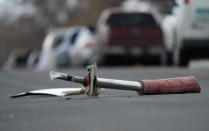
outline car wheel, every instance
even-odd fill
[[[187,66],[189,61],[189,56],[188,52],[184,51],[186,50],[181,50],[179,56],[179,66]]]
[[[173,53],[171,52],[166,52],[166,65],[170,66],[173,65]]]
[[[167,52],[164,50],[163,50],[160,57],[160,64],[163,65],[167,65]]]

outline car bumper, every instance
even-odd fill
[[[107,46],[109,47],[105,47],[103,51],[104,51],[104,54],[113,55],[124,55],[126,54],[135,56],[142,55],[158,55],[162,53],[163,49],[163,47],[161,46],[145,46],[147,47],[139,46],[133,46],[129,47],[123,46]]]
[[[205,40],[184,40],[182,45],[181,49],[186,50],[208,50],[209,48],[209,39]]]

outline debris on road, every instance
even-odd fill
[[[20,93],[9,97],[14,98],[23,96],[34,95],[43,95],[56,96],[60,96],[64,97],[70,95],[74,95],[83,94],[85,89],[83,88],[58,88],[54,89],[47,89],[37,90]]]
[[[97,75],[97,68],[96,64],[92,64],[94,65],[88,66],[88,68],[89,74],[84,77],[80,77],[61,73],[52,71],[51,70],[50,75],[51,79],[59,79],[83,84],[85,87],[85,92],[86,92],[88,96],[97,96],[101,92],[102,88],[116,89],[123,90],[129,90],[136,91],[139,95],[154,94],[166,94],[187,93],[199,93],[201,90],[199,85],[196,80],[194,76],[184,77],[171,78],[154,80],[148,80],[132,81],[118,80],[114,79],[98,78]]]
[[[149,80],[129,81],[123,80],[110,79],[102,78],[98,78],[97,71],[97,66],[98,65],[94,64],[92,65],[87,67],[89,74],[84,77],[75,76],[53,71],[50,72],[50,76],[51,80],[58,79],[82,84],[85,86],[82,88],[67,88],[47,89],[25,92],[12,96],[13,98],[16,97],[30,95],[43,95],[62,96],[73,95],[82,94],[86,93],[89,97],[90,96],[94,97],[99,95],[103,90],[103,88],[115,89],[124,90],[130,90],[135,91],[140,95],[161,94],[169,94],[190,93],[199,93],[201,90],[199,85],[196,80],[194,76],[185,77],[167,78],[167,79]]]

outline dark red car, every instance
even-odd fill
[[[159,22],[154,14],[150,11],[128,11],[124,9],[120,8],[112,8],[104,11],[99,19],[97,26],[97,49],[96,47],[97,55],[97,60],[107,60],[108,56],[114,56],[112,55],[123,56],[127,56],[127,55],[131,56],[156,55],[160,56],[161,61],[163,61],[165,55],[164,51],[163,40],[163,34]]]

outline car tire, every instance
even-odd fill
[[[168,52],[167,50],[166,55],[166,65],[170,66],[173,65],[173,53],[172,52]]]
[[[179,66],[187,66],[189,61],[189,56],[188,52],[184,51],[186,50],[181,50],[179,56]]]
[[[160,58],[160,64],[164,66],[167,65],[167,56],[168,58],[167,53],[164,49],[161,54],[159,55],[161,55]]]

